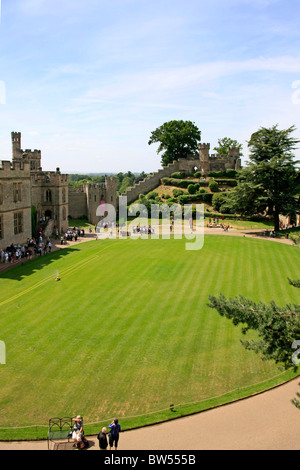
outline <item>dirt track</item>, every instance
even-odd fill
[[[274,389],[238,402],[195,415],[165,423],[136,430],[121,433],[119,446],[119,450],[257,450],[300,450],[300,411],[290,403],[300,390],[299,385],[300,377],[290,382]],[[47,450],[47,441],[40,442],[18,442],[6,443],[0,442],[0,450]],[[95,444],[90,450],[98,450],[98,441],[93,437],[87,438]],[[290,243],[289,239],[281,241],[285,243]],[[228,232],[232,235],[237,235],[237,233]],[[216,233],[214,230],[207,233]]]

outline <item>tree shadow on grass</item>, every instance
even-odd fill
[[[23,260],[17,263],[12,265],[6,270],[0,273],[0,279],[8,279],[20,281],[26,277],[31,275],[37,272],[50,264],[55,262],[60,259],[61,259],[69,254],[79,250],[73,246],[74,247],[60,249],[40,256],[36,256],[30,260]]]

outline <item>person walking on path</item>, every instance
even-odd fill
[[[108,450],[111,450],[114,445],[115,450],[117,450],[118,446],[119,438],[119,434],[121,430],[121,428],[117,418],[114,418],[114,419],[110,425],[109,426],[110,431],[109,436],[109,445],[110,449]]]

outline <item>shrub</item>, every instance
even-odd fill
[[[190,201],[190,195],[182,195],[178,197],[178,200],[179,204],[184,205],[184,204],[188,204]]]
[[[170,178],[166,177],[162,178],[162,183],[165,185],[169,185],[170,183]]]
[[[225,176],[225,172],[223,171],[216,171],[212,172],[209,172],[208,176],[216,178],[220,178]]]
[[[234,212],[231,207],[228,203],[229,202],[225,202],[224,205],[223,203],[219,209],[219,212],[223,214],[233,214]]]
[[[146,199],[154,199],[159,196],[157,192],[153,191],[152,191],[148,193],[146,197],[148,198]]]
[[[227,170],[226,169],[225,176],[228,178],[236,178],[238,174],[238,171],[231,169]]]
[[[177,179],[184,179],[186,175],[184,171],[179,171],[181,172],[175,172],[171,174],[171,177]]]
[[[202,194],[201,197],[202,201],[208,204],[211,204],[212,203],[212,199],[213,195],[212,193],[204,193],[206,194]]]
[[[172,192],[174,197],[177,198],[179,196],[184,194],[184,191],[181,189],[174,189]]]
[[[215,181],[219,184],[221,184],[233,187],[236,186],[237,186],[237,181],[236,179],[232,179],[224,178],[222,179],[215,179]]]
[[[218,190],[218,184],[215,180],[211,180],[209,184],[209,189],[213,192],[217,192]]]
[[[196,188],[194,184],[190,184],[187,189],[190,195],[191,194],[195,194],[196,192]]]
[[[164,177],[162,180],[162,183],[167,186],[175,186],[181,188],[187,189],[190,184],[192,184],[196,185],[196,190],[201,186],[207,186],[208,184],[208,182],[198,183],[194,183],[190,180],[186,179],[177,179]]]
[[[213,194],[212,201],[212,205],[215,211],[220,211],[220,207],[226,202],[227,198],[227,197],[226,193],[215,193],[217,194]]]
[[[209,172],[208,176],[218,178],[236,178],[238,174],[238,171],[232,169],[228,169],[224,171],[221,171]]]

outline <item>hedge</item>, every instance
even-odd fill
[[[227,185],[233,187],[237,186],[237,180],[235,179],[227,179],[223,178],[225,179],[215,179],[215,181],[219,184],[223,185]]]
[[[177,179],[184,179],[186,175],[184,171],[178,171],[180,172],[175,172],[171,174],[171,177]]]
[[[211,204],[212,202],[213,193],[198,193],[194,194],[182,195],[178,197],[178,202],[182,205],[187,204],[193,202],[199,202],[204,203]]]
[[[208,176],[218,178],[234,178],[238,175],[238,171],[231,169],[223,171],[208,172]]]
[[[163,185],[168,186],[174,186],[186,189],[191,184],[195,184],[201,186],[208,186],[209,182],[207,181],[199,183],[198,183],[192,180],[183,179],[179,179],[173,178],[163,177],[162,180]]]

